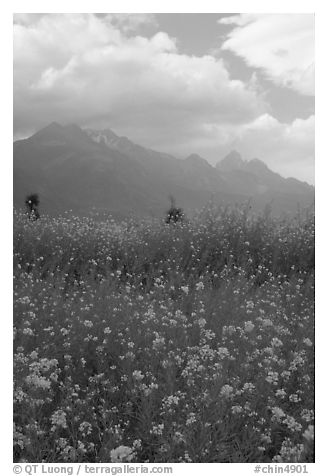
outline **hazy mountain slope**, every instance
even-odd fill
[[[274,172],[262,161],[258,159],[253,159],[249,161],[243,161],[239,153],[235,151],[231,151],[226,157],[216,164],[216,168],[227,181],[236,185],[240,190],[244,189],[249,192],[253,186],[255,193],[262,194],[266,192],[274,192],[291,195],[293,194],[306,196],[313,194],[314,188],[306,183],[293,178],[285,178]]]
[[[27,193],[40,193],[41,212],[55,214],[70,210],[77,214],[83,215],[95,210],[113,213],[122,216],[132,214],[142,216],[161,216],[169,205],[168,195],[174,195],[179,205],[189,213],[203,206],[210,200],[222,204],[241,202],[251,199],[252,207],[257,209],[263,208],[266,203],[272,202],[275,213],[296,209],[297,203],[308,206],[313,200],[314,188],[295,179],[285,179],[273,172],[262,162],[256,159],[247,162],[243,160],[238,152],[233,151],[214,167],[197,154],[192,154],[184,160],[137,145],[125,137],[120,137],[110,130],[101,131],[83,130],[75,125],[64,126],[52,123],[29,138],[14,143],[14,206],[22,208]]]
[[[156,216],[163,213],[169,204],[169,195],[173,194],[183,207],[190,209],[205,205],[211,195],[205,191],[196,192],[183,186],[179,186],[169,179],[167,175],[150,171],[139,161],[133,159],[119,150],[110,148],[103,144],[94,142],[86,133],[76,126],[63,126],[53,123],[26,140],[14,142],[14,205],[19,208],[23,207],[26,194],[33,192],[40,193],[41,209],[50,214],[60,213],[72,209],[74,213],[81,214],[87,213],[94,209],[125,215],[131,214]]]
[[[228,188],[218,172],[204,159],[196,154],[192,154],[183,161],[171,155],[148,149],[134,143],[125,137],[119,137],[110,130],[96,131],[89,129],[85,131],[93,140],[110,148],[114,148],[124,153],[144,167],[152,180],[157,181],[159,177],[167,184],[175,185],[179,187],[202,191],[213,192],[221,191],[229,192]]]
[[[79,213],[95,207],[109,209],[114,211],[144,213],[145,209],[159,206],[155,191],[152,194],[152,186],[149,182],[142,166],[117,150],[110,150],[94,142],[80,129],[72,131],[71,127],[65,127],[53,124],[26,140],[14,143],[14,204],[19,206],[26,194],[33,190],[39,193],[45,209],[50,212],[56,212],[71,209]]]

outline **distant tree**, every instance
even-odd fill
[[[39,202],[39,198],[38,194],[31,194],[26,197],[25,204],[27,208],[27,212],[29,220],[36,220],[40,218],[40,214],[38,210]]]
[[[184,213],[182,209],[176,206],[175,200],[173,196],[170,196],[171,205],[169,209],[166,214],[166,217],[165,222],[169,224],[174,223],[180,222],[184,220]]]

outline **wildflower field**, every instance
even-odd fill
[[[104,222],[71,217],[53,218],[42,217],[34,223],[16,211],[14,219],[14,460],[28,462],[290,462],[313,462],[314,395],[314,220],[312,211],[301,212],[293,218],[275,219],[268,213],[253,217],[245,209],[227,208],[219,210],[208,209],[191,220],[171,225],[159,220]]]

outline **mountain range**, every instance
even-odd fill
[[[89,129],[82,129],[76,125],[63,125],[52,123],[26,139],[15,141],[13,147],[14,207],[23,209],[26,196],[30,193],[39,193],[41,214],[57,215],[70,210],[74,215],[109,214],[119,217],[132,216],[162,216],[169,206],[169,196],[173,196],[177,204],[190,214],[206,205],[209,201],[223,205],[241,203],[250,200],[250,204],[255,211],[263,209],[265,205],[270,204],[274,214],[296,211],[298,206],[310,206],[314,200],[314,187],[294,178],[285,178],[269,169],[263,161],[256,159],[245,161],[237,151],[233,151],[213,166],[197,154],[192,154],[184,159],[179,159],[171,155],[146,148],[134,143],[127,138],[119,136],[109,129],[100,131]]]

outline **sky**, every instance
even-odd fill
[[[233,149],[238,150],[244,159],[260,158],[273,170],[286,177],[291,176],[314,184],[314,14],[163,13],[115,14],[14,14],[14,139],[26,137],[53,121],[63,124],[74,123],[84,127],[109,128],[119,135],[124,135],[139,144],[183,158],[195,152],[214,165]]]

